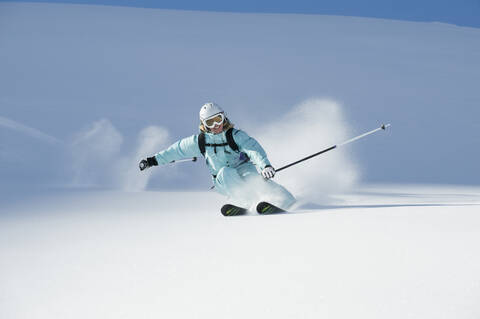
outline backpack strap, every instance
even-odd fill
[[[231,128],[226,131],[226,135],[227,143],[219,144],[206,144],[205,136],[204,132],[199,133],[198,138],[198,144],[200,151],[203,156],[205,156],[206,146],[209,146],[214,147],[216,153],[216,147],[219,147],[229,145],[235,152],[239,152],[239,148],[235,141],[233,137],[233,128]]]
[[[200,151],[203,157],[204,155],[205,157],[205,150],[206,152],[205,145],[205,134],[206,133],[202,132],[198,135],[198,144]]]
[[[226,137],[228,144],[232,150],[236,151],[237,153],[239,150],[239,148],[233,137],[233,128],[229,128],[226,132]]]

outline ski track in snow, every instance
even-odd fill
[[[317,203],[304,203],[303,208],[288,214],[265,216],[224,217],[218,212],[225,199],[212,192],[154,192],[62,191],[27,198],[22,202],[0,205],[0,280],[0,307],[3,318],[257,318],[409,318],[478,318],[480,286],[478,243],[480,239],[480,191],[479,187],[439,186],[387,186],[365,187],[354,193],[336,195]]]
[[[56,145],[57,144],[62,144],[62,141],[39,130],[25,125],[16,121],[10,119],[2,116],[0,116],[0,128],[5,128],[16,131],[29,136],[38,140],[48,143]]]

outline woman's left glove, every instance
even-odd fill
[[[267,179],[273,178],[275,174],[275,170],[272,166],[268,165],[263,169],[261,173],[264,178]]]

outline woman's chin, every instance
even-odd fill
[[[223,129],[223,127],[218,128],[212,129],[211,128],[211,132],[214,134],[218,134],[222,133]]]

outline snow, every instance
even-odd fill
[[[480,282],[478,244],[480,240],[479,187],[441,186],[378,185],[331,197],[329,206],[313,202],[298,211],[283,215],[261,216],[252,214],[240,217],[223,217],[218,210],[224,199],[212,192],[157,192],[79,191],[51,192],[8,208],[9,213],[0,217],[1,286],[0,303],[2,318],[227,318],[263,317],[276,318],[352,318],[479,318]]]
[[[0,7],[0,309],[1,319],[60,318],[369,318],[480,318],[480,279],[480,237],[479,134],[480,30],[444,24],[314,15],[246,14],[176,11],[117,7],[1,2]],[[196,133],[200,105],[213,99],[225,108],[231,121],[261,141],[276,168],[390,122],[392,127],[281,172],[274,178],[298,197],[300,206],[289,214],[224,218],[219,211],[226,199],[210,191],[210,176],[201,161],[159,167],[140,173],[137,166],[139,159],[157,152],[179,138]]]

